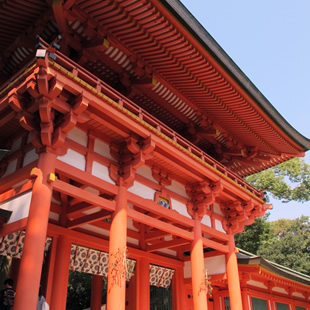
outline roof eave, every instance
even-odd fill
[[[179,0],[161,0],[162,4],[166,6],[169,10],[179,21],[199,42],[219,63],[239,85],[256,103],[281,130],[291,139],[297,144],[299,145],[304,152],[310,149],[310,140],[301,134],[287,122],[250,80],[227,54],[215,40],[186,8]]]

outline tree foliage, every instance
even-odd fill
[[[257,254],[264,240],[267,240],[272,237],[270,224],[271,223],[267,222],[268,215],[264,216],[266,217],[260,218],[256,218],[253,224],[249,226],[245,226],[245,228],[243,232],[235,235],[235,242],[237,247],[254,254]]]
[[[310,200],[310,165],[306,163],[303,159],[298,158],[294,158],[277,166],[247,177],[246,180],[257,188],[265,191],[274,198],[281,200],[283,202],[295,201],[300,202],[305,202]]]
[[[271,223],[271,228],[273,232],[273,237],[263,241],[261,246],[258,251],[258,254],[276,263],[290,268],[308,275],[310,275],[310,224],[309,217],[303,216],[294,220],[286,219],[281,219]]]
[[[92,274],[83,273],[75,271],[70,271],[69,276],[67,303],[66,310],[78,310],[85,309],[90,307],[91,292]],[[103,277],[102,300],[102,304],[106,303],[106,278]]]
[[[268,222],[266,217],[256,219],[253,225],[247,227],[242,233],[235,235],[236,246],[257,255],[260,255],[266,259],[310,276],[310,221],[308,216],[302,216],[301,217],[293,220],[289,219],[282,219],[272,222]]]

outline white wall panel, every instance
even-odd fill
[[[23,161],[23,167],[27,165],[32,162],[36,161],[39,157],[38,154],[37,154],[35,149],[33,149],[31,150],[25,154]]]
[[[217,256],[205,258],[205,265],[207,268],[208,275],[222,274],[226,272],[226,264],[225,255],[221,255]]]
[[[77,168],[81,170],[85,171],[85,167],[86,163],[85,156],[69,148],[66,154],[62,156],[58,156],[57,159]]]
[[[223,229],[222,222],[219,220],[215,219],[215,229],[224,233],[225,233],[227,232]]]
[[[93,175],[112,184],[115,184],[115,182],[111,179],[109,175],[109,171],[108,167],[105,166],[95,161],[93,162],[92,171],[92,175]]]
[[[22,137],[19,137],[19,138],[13,141],[11,148],[11,153],[12,153],[20,149],[21,147]]]
[[[8,164],[7,168],[5,172],[2,176],[2,178],[15,172],[16,171],[17,159],[13,159],[15,160],[10,161]]]
[[[185,186],[175,181],[172,181],[171,185],[166,187],[168,189],[182,196],[182,197],[189,198],[187,194],[186,193]]]
[[[210,227],[211,227],[212,223],[211,225],[211,220],[210,216],[206,215],[204,215],[201,221],[201,223]]]
[[[116,160],[111,156],[110,151],[109,145],[105,143],[98,139],[95,139],[94,146],[94,152],[107,158],[114,161]]]
[[[142,166],[136,170],[136,173],[154,182],[159,183],[153,178],[152,173],[152,169],[149,167],[145,165]]]
[[[154,200],[155,190],[146,186],[143,184],[139,182],[135,181],[133,186],[128,189],[128,191],[137,195],[143,198],[148,199]]]
[[[187,211],[187,208],[185,204],[178,201],[172,198],[171,199],[171,205],[172,209],[176,211],[182,215],[187,216],[185,217],[191,218]]]
[[[88,145],[88,138],[87,133],[75,127],[70,131],[68,133],[68,138],[76,142],[85,147],[89,146]]]
[[[8,222],[9,223],[11,223],[27,217],[28,217],[30,204],[32,195],[32,191],[30,191],[19,196],[4,202],[0,203],[0,208],[6,210],[11,211],[13,212]]]

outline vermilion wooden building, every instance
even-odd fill
[[[0,2],[0,77],[1,81],[0,100],[1,174],[0,187],[1,217],[4,223],[1,229],[1,254],[15,257],[11,271],[17,282],[14,310],[35,309],[40,282],[45,287],[47,299],[52,310],[65,310],[69,269],[93,274],[92,309],[100,309],[102,277],[108,276],[107,310],[129,309],[150,310],[150,286],[170,288],[172,304],[156,305],[157,309],[269,309],[309,309],[310,280],[302,276],[292,276],[257,258],[239,258],[239,270],[233,236],[266,212],[271,207],[264,201],[264,194],[245,182],[242,178],[297,156],[302,156],[310,147],[310,142],[287,123],[178,0],[53,0],[12,0]],[[212,297],[208,295],[208,281],[213,285]]]

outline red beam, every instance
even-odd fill
[[[72,197],[77,198],[81,200],[97,206],[105,210],[113,212],[115,211],[115,202],[103,198],[79,188],[66,183],[57,179],[53,183],[53,189],[60,192]]]

